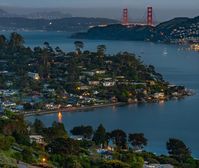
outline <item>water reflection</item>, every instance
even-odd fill
[[[168,53],[167,48],[164,48],[162,55],[166,56]]]
[[[58,116],[57,114],[58,118],[58,122],[61,123],[62,123],[63,116],[61,112],[58,112]]]
[[[160,100],[159,103],[160,106],[164,106],[165,101],[164,100]]]
[[[112,111],[115,112],[117,111],[116,106],[112,106]]]

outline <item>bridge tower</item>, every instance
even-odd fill
[[[128,25],[128,9],[126,7],[124,10],[123,8],[123,13],[122,24],[124,25]]]
[[[147,7],[147,25],[152,26],[153,24],[153,8],[151,7]]]

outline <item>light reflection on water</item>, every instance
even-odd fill
[[[60,123],[62,123],[62,119],[63,117],[62,112],[58,112],[57,115],[59,124]]]

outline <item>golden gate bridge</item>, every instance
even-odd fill
[[[147,25],[150,26],[154,26],[154,23],[153,16],[154,18],[153,13],[153,7],[149,6],[151,7],[147,7],[147,14],[145,23],[137,23],[129,21],[129,19],[128,8],[124,8],[123,10],[121,24],[127,26],[131,27],[132,26],[139,25],[143,26]]]

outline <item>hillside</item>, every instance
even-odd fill
[[[176,18],[169,21],[165,22],[162,23],[157,26],[156,27],[156,31],[159,35],[162,31],[164,34],[164,38],[167,39],[175,40],[178,39],[189,39],[194,38],[198,39],[199,37],[199,15],[198,17],[192,18]]]
[[[4,17],[8,15],[9,14],[5,11],[1,9],[0,10],[0,17]]]
[[[80,38],[84,39],[85,38],[90,39],[121,40],[129,40],[150,41],[159,41],[170,42],[175,40],[188,39],[194,40],[199,38],[199,17],[194,17],[196,18],[176,18],[174,19],[160,24],[155,27],[147,26],[138,26],[128,27],[121,25],[109,25],[105,27],[95,27],[88,30],[88,32],[82,33],[77,33],[73,35],[72,34],[72,38]]]
[[[90,26],[94,26],[102,24],[108,24],[119,23],[117,22],[119,21],[110,19],[102,18],[91,18],[75,17],[71,17],[59,19],[30,19],[22,17],[0,17],[0,30],[10,30],[14,31],[15,30],[36,30],[55,31],[83,31],[87,30]]]
[[[145,26],[138,26],[130,28],[128,28],[125,26],[118,24],[114,24],[116,25],[111,25],[104,27],[95,27],[88,30],[88,32],[83,32],[72,35],[72,38],[78,38],[82,39],[86,38],[91,39],[96,39],[113,40],[131,40],[140,41],[147,40],[151,40],[151,33],[152,35],[154,31],[153,27]]]

